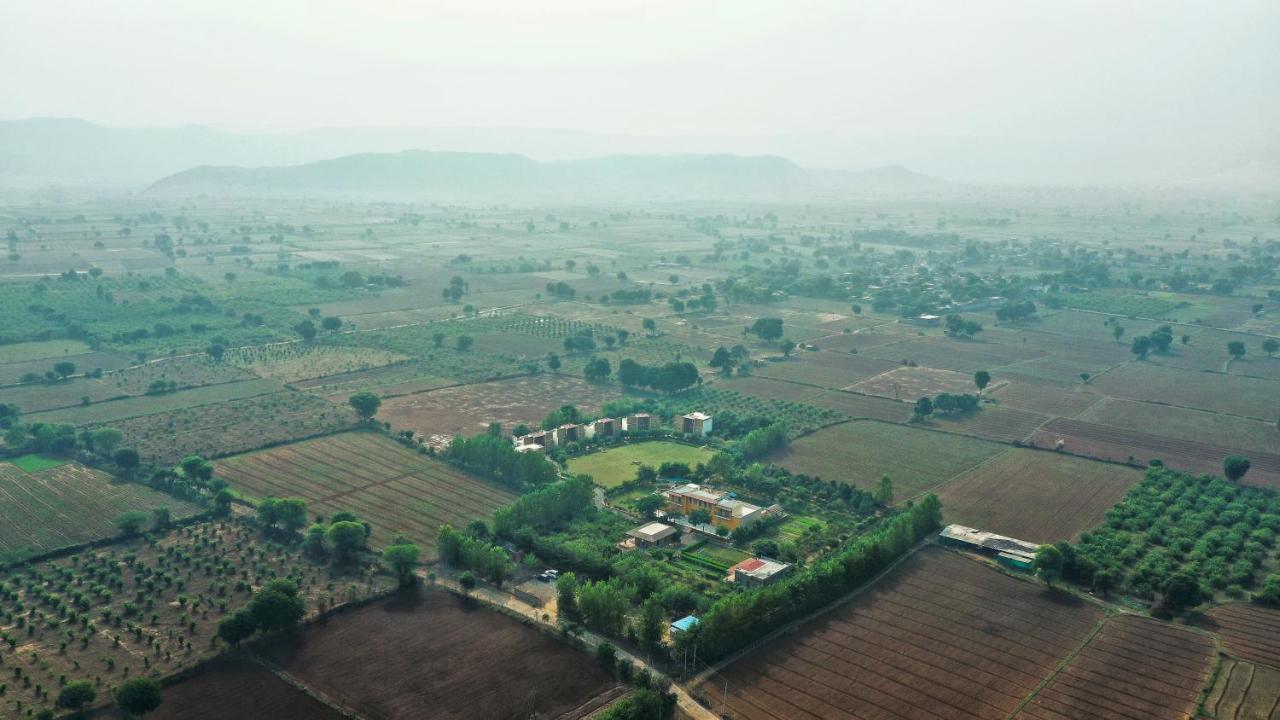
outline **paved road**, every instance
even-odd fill
[[[524,602],[509,593],[487,585],[478,585],[467,594],[491,606],[500,607],[528,618],[551,630],[559,631],[557,614],[554,602],[540,608]],[[678,706],[687,716],[696,720],[718,720],[718,716],[697,702],[683,686],[673,683],[670,690],[676,695]],[[459,593],[464,592],[448,569],[436,567],[437,577],[435,583]],[[636,656],[619,647],[616,651],[618,656],[629,660],[640,668],[646,668],[654,675],[664,674],[661,670],[648,664],[644,659]],[[583,628],[578,636],[590,648],[594,648],[607,639]],[[428,571],[421,569],[416,574],[425,579]]]

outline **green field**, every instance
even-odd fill
[[[633,479],[639,466],[646,465],[656,468],[665,462],[685,463],[692,467],[708,461],[713,453],[707,449],[668,441],[658,441],[632,444],[611,448],[573,459],[568,462],[569,473],[590,475],[596,483],[606,488],[615,487]]]
[[[49,359],[51,364],[64,358],[87,353],[91,349],[84,343],[77,340],[62,339],[21,343],[0,346],[0,364],[32,361],[36,360]]]
[[[13,465],[26,472],[32,473],[60,466],[68,461],[61,459],[38,454],[29,454],[14,458],[10,461]]]
[[[269,394],[281,389],[280,383],[270,380],[246,380],[155,395],[140,396],[60,409],[24,416],[27,421],[53,422],[86,425],[120,420]]]
[[[789,448],[776,455],[774,461],[794,472],[852,484],[865,490],[872,490],[881,476],[888,475],[893,482],[896,501],[902,501],[930,489],[1006,449],[1004,445],[980,439],[873,421],[854,421],[824,429],[794,441]]]
[[[50,465],[48,459],[35,455],[29,455],[12,462],[0,462],[0,560],[9,561],[111,536],[116,532],[112,519],[122,512],[136,510],[146,512],[159,507],[169,508],[175,520],[200,512],[197,506],[171,497],[140,484],[117,481],[106,474],[75,463],[61,462]]]

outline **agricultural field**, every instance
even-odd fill
[[[29,360],[10,363],[0,364],[0,384],[13,384],[22,381],[23,377],[32,374],[43,376],[52,369],[53,363],[64,360],[71,362],[76,365],[78,372],[95,372],[98,368],[105,372],[127,367],[136,362],[136,358],[124,353],[111,351],[97,351],[78,355],[48,359]]]
[[[533,716],[574,719],[586,716],[612,695],[614,681],[604,673],[594,659],[525,624],[500,613],[475,606],[445,592],[428,591],[416,596],[399,595],[334,617],[265,651],[264,658],[318,693],[373,719],[394,720],[423,717],[423,709],[430,707],[430,716],[441,720],[483,718],[519,720]]]
[[[1061,440],[1063,452],[1114,462],[1145,466],[1151,459],[1160,459],[1168,467],[1198,473],[1221,474],[1223,460],[1227,455],[1243,453],[1251,459],[1252,467],[1241,482],[1259,486],[1280,487],[1280,454],[1248,451],[1191,440],[1180,440],[1124,428],[1061,418],[1057,418],[1044,425],[1033,437],[1032,441],[1037,447],[1055,448]]]
[[[122,420],[164,413],[276,393],[283,388],[280,384],[272,380],[253,379],[144,396],[132,397],[48,411],[24,416],[27,421],[40,422],[71,423],[78,426],[111,423]]]
[[[1076,420],[1123,428],[1139,429],[1143,432],[1179,440],[1221,445],[1254,452],[1274,452],[1280,449],[1280,428],[1274,423],[1266,423],[1238,416],[1111,398],[1105,398],[1077,416]]]
[[[147,716],[152,720],[224,720],[228,718],[257,718],[277,720],[344,720],[347,716],[310,696],[279,677],[262,665],[249,660],[217,661],[195,675],[166,688],[161,707]],[[104,720],[111,715],[102,713]]]
[[[8,691],[0,700],[5,717],[18,717],[17,705],[35,710],[54,707],[61,679],[99,681],[99,698],[104,701],[122,680],[141,675],[164,676],[187,669],[222,651],[213,638],[219,620],[247,602],[254,589],[279,576],[296,580],[310,615],[322,607],[334,607],[385,590],[389,579],[333,576],[329,568],[307,561],[299,550],[261,541],[257,529],[241,520],[221,520],[175,529],[153,540],[140,539],[4,572],[0,577],[0,607],[4,636],[19,644],[5,646],[0,661],[8,678]]]
[[[1045,593],[1043,587],[1001,574],[976,561],[940,549],[929,548],[919,551],[852,600],[755,650],[707,679],[696,691],[708,699],[719,699],[727,681],[727,715],[744,720],[787,718],[972,718],[1002,720],[1010,716],[1090,634],[1103,615],[1098,608],[1068,596]]]
[[[1099,524],[1110,507],[1121,500],[1143,474],[1138,470],[1052,452],[1023,449],[1011,449],[958,476],[935,491],[942,501],[945,520],[1033,542],[1043,543],[1074,539],[1078,534]]]
[[[107,423],[123,431],[144,459],[157,464],[174,464],[184,457],[193,454],[208,458],[220,457],[266,446],[351,429],[357,422],[357,416],[346,403],[335,404],[302,392],[284,391],[276,393],[154,414]]]
[[[1248,604],[1232,603],[1219,606],[1206,612],[1200,620],[1200,626],[1221,636],[1225,653],[1240,659],[1280,669],[1280,610]]]
[[[451,437],[460,434],[471,435],[485,430],[490,423],[499,422],[507,432],[519,424],[537,427],[547,414],[565,404],[573,405],[587,415],[596,414],[604,404],[621,396],[617,386],[586,382],[576,377],[551,374],[540,374],[484,383],[478,383],[400,396],[383,402],[377,416],[378,421],[390,422],[394,430],[409,430],[437,445],[446,444]]]
[[[152,361],[105,373],[100,377],[75,377],[60,381],[31,383],[5,389],[6,401],[16,403],[27,414],[60,408],[74,408],[73,412],[82,413],[87,412],[82,406],[103,401],[145,395],[152,400],[172,394],[176,390],[234,383],[239,381],[256,379],[252,374],[228,365],[215,363],[205,356],[197,355]]]
[[[1274,400],[1280,393],[1280,381],[1219,373],[1190,371],[1160,367],[1149,363],[1128,363],[1092,380],[1090,384],[1096,392],[1125,399],[1160,403],[1227,414],[1238,415],[1272,423],[1276,421],[1277,411]]]
[[[90,347],[82,341],[67,339],[61,339],[0,345],[0,365],[28,362],[40,360],[48,360],[50,364],[56,360],[70,359],[74,356],[82,355],[90,352]]]
[[[349,396],[358,392],[371,391],[385,398],[426,391],[455,384],[453,380],[437,376],[434,369],[425,363],[414,361],[370,369],[347,372],[292,383],[293,387],[344,403]]]
[[[1280,669],[1228,658],[1223,661],[1214,684],[1204,701],[1204,710],[1209,716],[1223,720],[1275,720],[1280,717]]]
[[[863,394],[890,397],[896,400],[913,402],[920,397],[927,396],[931,397],[940,393],[961,394],[973,394],[977,392],[972,376],[953,371],[918,367],[899,367],[892,370],[850,386],[846,389]],[[995,389],[999,383],[993,383],[990,389]]]
[[[656,469],[665,462],[683,463],[692,468],[709,461],[714,453],[706,448],[668,441],[652,441],[632,443],[608,447],[592,453],[572,458],[568,462],[568,472],[572,474],[586,474],[591,476],[598,485],[607,488],[615,487],[635,478],[637,469],[644,464]]]
[[[775,455],[772,460],[791,471],[851,484],[865,490],[873,490],[881,477],[887,475],[893,480],[896,500],[900,502],[928,491],[1004,451],[1006,447],[985,440],[871,421],[852,421],[824,429],[793,441],[790,446]]]
[[[822,351],[814,352],[797,352],[789,359],[782,362],[772,362],[753,369],[754,375],[798,383],[838,389],[851,386],[867,378],[877,376],[899,366],[895,362],[852,354]]]
[[[0,461],[0,558],[9,561],[112,536],[117,532],[112,522],[113,517],[127,511],[148,511],[161,507],[169,508],[175,520],[200,512],[197,506],[171,497],[141,484],[116,480],[105,473],[71,462],[49,462],[28,454],[8,462]]]
[[[337,346],[293,342],[259,347],[235,348],[224,355],[224,363],[251,371],[260,377],[288,384],[311,379],[362,371],[408,361],[410,356],[373,348]]]
[[[424,548],[428,560],[433,560],[437,529],[447,523],[459,528],[476,519],[488,519],[494,509],[515,499],[511,492],[408,449],[380,435],[369,433],[347,433],[281,446],[254,453],[227,458],[216,463],[215,476],[228,481],[233,488],[255,499],[270,496],[304,498],[312,514],[327,516],[339,511],[348,510],[374,525],[370,544],[381,547],[397,533],[407,533]]]
[[[1103,626],[1088,642],[1014,717],[1018,720],[1073,720],[1077,718],[1097,716],[1135,720],[1178,720],[1194,716],[1200,696],[1213,668],[1214,644],[1210,637],[1182,628],[1132,616],[1116,616],[1108,619]]]

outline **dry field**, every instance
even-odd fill
[[[932,396],[942,393],[962,394],[967,393],[973,394],[977,391],[972,375],[953,371],[920,367],[900,367],[846,388],[852,391],[913,402],[922,396]],[[1000,381],[993,381],[993,386],[998,385]]]
[[[29,473],[10,463],[0,461],[0,553],[9,556],[27,556],[111,536],[117,533],[111,519],[125,511],[149,511],[158,507],[168,507],[176,520],[200,512],[198,507],[154,490],[142,484],[118,481],[104,473],[73,462]]]
[[[617,386],[593,384],[571,376],[543,374],[485,383],[452,387],[393,398],[383,402],[377,418],[392,425],[395,430],[411,429],[435,444],[443,444],[457,434],[469,435],[484,431],[490,422],[500,422],[506,431],[521,423],[536,427],[549,412],[566,404],[574,405],[587,414],[597,412],[603,404],[620,396]]]
[[[1161,459],[1167,466],[1179,470],[1220,475],[1223,457],[1240,451],[1251,459],[1252,468],[1242,481],[1248,484],[1275,487],[1280,486],[1280,454],[1244,451],[1190,440],[1180,440],[1122,428],[1061,418],[1057,418],[1047,424],[1036,433],[1033,439],[1037,447],[1054,448],[1058,440],[1064,440],[1064,451],[1072,454],[1117,462],[1127,462],[1131,456],[1136,462],[1144,464],[1155,458]]]
[[[1213,668],[1214,644],[1210,637],[1183,628],[1133,616],[1119,616],[1108,619],[1103,627],[1088,643],[1016,716],[1016,720],[1073,720],[1096,717],[1112,720],[1184,720],[1194,716],[1199,698]]]
[[[325,697],[332,698],[372,720],[397,720],[403,718],[522,720],[526,718],[578,718],[595,708],[594,700],[613,690],[614,683],[591,657],[509,617],[481,607],[469,606],[461,599],[442,592],[429,591],[419,596],[397,595],[357,610],[335,616],[265,652],[265,658]]]
[[[1138,470],[1051,452],[1026,449],[1012,449],[970,470],[936,491],[943,504],[946,520],[1034,542],[1053,542],[1073,539],[1080,533],[1101,523],[1108,509],[1122,498],[1143,475]]]
[[[1140,428],[1145,432],[1177,439],[1235,447],[1250,451],[1273,452],[1280,448],[1280,430],[1275,424],[1229,415],[1112,398],[1107,398],[1075,417],[1079,420],[1124,428]]]
[[[1240,659],[1280,668],[1280,610],[1242,603],[1233,603],[1219,606],[1207,612],[1201,619],[1201,626],[1220,635],[1226,653]]]
[[[210,459],[246,451],[275,443],[286,442],[351,428],[357,421],[356,415],[345,403],[337,405],[302,392],[286,390],[278,393],[155,414],[107,423],[121,430],[145,460],[160,464],[174,464],[187,455],[196,454]]]
[[[1101,399],[1101,396],[1086,391],[1082,388],[1035,381],[1036,379],[1021,375],[1013,375],[1008,383],[997,390],[987,393],[1005,406],[1058,416],[1073,417],[1084,411]]]
[[[719,700],[726,680],[728,714],[739,720],[776,720],[804,718],[939,720],[1007,718],[1089,634],[1102,617],[1101,610],[1069,596],[1045,592],[1043,586],[1006,576],[970,559],[936,548],[925,548],[852,601],[743,657],[697,689],[709,699]]]
[[[971,375],[976,371],[985,369],[994,372],[999,368],[1015,363],[1044,357],[1045,353],[1030,344],[1016,346],[931,336],[900,343],[871,348],[865,351],[866,355],[898,362],[908,360],[927,367],[951,370]]]
[[[247,660],[217,662],[194,676],[166,688],[160,708],[147,716],[151,720],[225,720],[230,717],[245,720],[342,720],[347,717],[289,684],[261,665]],[[102,713],[103,720],[113,715]]]
[[[872,421],[852,421],[826,428],[797,439],[771,459],[793,472],[849,483],[866,490],[873,489],[881,476],[888,475],[893,481],[896,499],[900,502],[929,490],[1005,450],[1003,446],[979,439]]]
[[[982,405],[978,412],[968,415],[954,417],[934,416],[928,422],[928,426],[950,432],[1008,443],[1025,440],[1040,427],[1050,420],[1049,416],[1022,409],[997,405]]]
[[[446,522],[460,528],[475,519],[487,519],[494,509],[515,499],[513,493],[408,449],[380,435],[369,433],[344,433],[228,458],[216,463],[216,475],[250,496],[300,497],[307,500],[309,512],[327,516],[344,509],[373,524],[372,545],[381,546],[399,532],[406,532],[425,548],[426,560],[433,560],[437,528]]]
[[[1206,713],[1220,720],[1280,720],[1280,669],[1227,658],[1221,667],[1214,686],[1205,700],[1204,706]]]
[[[1114,397],[1173,405],[1229,414],[1240,415],[1274,423],[1277,411],[1275,399],[1280,396],[1280,382],[1250,377],[1164,368],[1148,363],[1130,362],[1090,381],[1095,391]]]
[[[850,354],[821,351],[815,352],[796,351],[791,359],[782,362],[768,363],[752,371],[759,376],[831,388],[843,388],[893,369],[898,364],[891,361]]]

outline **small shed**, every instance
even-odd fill
[[[655,547],[669,543],[679,535],[677,529],[669,525],[658,522],[652,522],[628,532],[629,536],[635,539],[637,546],[646,547]]]
[[[672,633],[679,632],[688,632],[700,624],[700,620],[696,616],[690,615],[670,623],[670,629]]]

